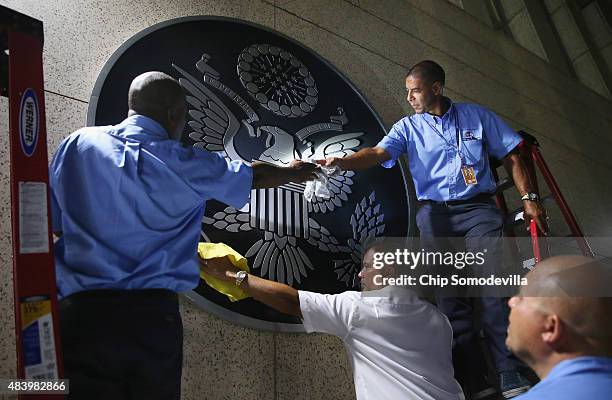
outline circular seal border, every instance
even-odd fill
[[[223,21],[247,25],[276,35],[304,49],[309,52],[331,70],[350,87],[372,114],[384,132],[389,131],[385,127],[380,117],[371,104],[357,87],[329,61],[307,46],[284,34],[268,27],[241,19],[219,16],[207,16],[192,16],[175,18],[157,23],[136,33],[119,46],[106,62],[100,71],[91,94],[87,112],[87,126],[95,125],[96,112],[99,96],[107,76],[115,64],[128,49],[142,38],[158,30],[169,26],[192,21]],[[180,294],[187,299],[204,310],[224,320],[239,326],[260,330],[273,332],[306,333],[302,324],[283,323],[264,321],[237,313],[226,309],[192,290]],[[408,204],[408,236],[414,235],[415,215],[413,205],[416,199],[413,185],[407,164],[403,156],[398,162],[404,182],[404,187]]]

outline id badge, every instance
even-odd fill
[[[473,185],[477,184],[477,181],[473,166],[469,166],[463,165],[461,168],[462,174],[466,185]]]

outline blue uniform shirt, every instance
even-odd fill
[[[533,387],[525,394],[518,396],[515,400],[600,400],[612,398],[612,357],[580,357],[574,359],[562,361],[555,366],[543,380]]]
[[[397,122],[377,146],[383,148],[391,155],[391,159],[381,165],[387,168],[392,167],[401,154],[407,154],[410,170],[415,186],[417,198],[423,200],[445,201],[467,199],[481,193],[494,192],[496,187],[489,164],[489,155],[500,160],[522,141],[521,137],[494,113],[482,106],[474,104],[452,103],[449,109],[441,118],[427,113],[417,114],[404,118]],[[474,168],[477,184],[466,185],[461,171],[462,163]]]
[[[64,233],[55,245],[56,271],[58,290],[60,298],[82,290],[164,288],[179,292],[194,288],[199,283],[199,269],[196,253],[206,200],[215,199],[237,208],[243,207],[248,200],[252,183],[252,168],[238,161],[230,162],[220,155],[191,147],[182,147],[179,142],[169,139],[165,129],[152,119],[139,115],[134,115],[115,126],[91,127],[80,129],[65,139],[58,148],[50,167],[53,229]]]

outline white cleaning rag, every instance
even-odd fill
[[[320,169],[315,172],[316,179],[307,182],[305,186],[304,195],[307,201],[311,202],[315,196],[320,198],[327,199],[331,198],[331,191],[329,185],[330,178],[337,176],[343,172],[338,166],[330,167],[321,166]]]

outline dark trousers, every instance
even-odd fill
[[[438,307],[448,317],[453,329],[454,344],[453,349],[453,358],[457,378],[462,384],[473,377],[474,373],[484,375],[488,369],[479,344],[480,327],[475,322],[479,320],[497,372],[512,370],[522,365],[507,348],[505,344],[507,333],[509,309],[506,298],[498,297],[486,292],[472,298],[468,292],[456,297],[446,294],[436,296]],[[485,247],[488,252],[485,265],[476,270],[472,270],[473,276],[489,276],[501,267],[502,232],[503,219],[493,200],[482,200],[464,204],[424,203],[417,213],[417,222],[420,232],[421,245],[424,249],[443,251],[446,244],[441,243],[442,238],[456,238],[445,241],[455,245],[459,240],[466,251],[476,252]],[[480,315],[474,315],[476,310],[480,311]]]
[[[70,393],[66,399],[114,399],[147,399],[172,400],[180,398],[183,334],[182,325],[176,293],[160,289],[141,290],[103,290],[79,292],[60,301],[61,336],[65,375],[69,382]]]

